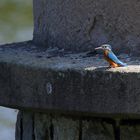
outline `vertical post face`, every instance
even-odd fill
[[[34,117],[33,113],[28,111],[23,111],[25,112],[20,111],[18,114],[16,126],[16,138],[14,139],[19,140],[34,140]]]
[[[114,125],[103,122],[95,120],[91,120],[93,121],[83,121],[82,134],[82,140],[95,140],[93,139],[98,140],[115,140],[115,138],[113,130],[113,126]]]
[[[140,120],[121,120],[119,124],[117,124],[117,128],[119,128],[119,134],[117,129],[116,131],[116,120],[111,119],[99,118],[88,118],[84,119],[76,117],[76,118],[72,117],[68,117],[60,115],[44,113],[35,113],[28,111],[20,111],[18,117],[17,116],[16,133],[16,140],[95,140],[120,140],[118,139],[125,140],[130,140],[134,139],[135,140],[139,140],[140,138]]]
[[[103,1],[99,0],[69,0],[71,1],[63,0],[34,0],[34,42],[41,45],[49,47],[56,47],[76,51],[86,50],[91,48],[104,43],[109,43],[113,44],[113,48],[124,50],[124,47],[128,47],[126,50],[128,50],[136,52],[137,47],[140,42],[139,38],[140,32],[140,11],[139,13],[140,6],[140,2],[136,0],[128,0],[124,1],[120,0],[119,1],[107,0]],[[94,45],[91,47],[90,44]]]

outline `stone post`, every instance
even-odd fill
[[[47,47],[56,47],[67,50],[76,51],[78,52],[84,50],[88,50],[92,49],[96,46],[100,45],[104,43],[110,43],[116,51],[118,51],[130,54],[131,53],[139,54],[139,50],[140,40],[139,38],[140,34],[140,10],[139,12],[140,6],[140,2],[136,0],[126,0],[124,1],[120,0],[116,1],[112,0],[70,0],[71,1],[63,0],[43,0],[37,1],[39,0],[34,0],[34,42],[37,44],[43,45]]]
[[[139,16],[140,2],[137,0],[116,0],[40,0],[33,0],[34,14],[34,35],[33,40],[24,42],[2,45],[0,47],[0,105],[3,106],[19,109],[16,126],[16,140],[140,140],[140,75],[140,58],[135,56],[139,53],[140,20]],[[129,66],[112,69],[108,69],[102,59],[95,57],[85,57],[86,52],[103,43],[109,43],[113,45],[114,50],[119,53],[124,52],[120,57]],[[133,54],[135,57],[130,56],[127,54]]]

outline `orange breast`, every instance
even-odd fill
[[[104,51],[104,56],[105,60],[109,63],[111,67],[116,68],[114,67],[118,67],[120,66],[113,61],[106,55],[108,55],[108,51],[106,51],[108,50]]]

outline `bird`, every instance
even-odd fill
[[[96,52],[98,50],[103,50],[104,58],[109,64],[109,67],[114,68],[119,67],[123,67],[127,66],[127,64],[122,62],[123,61],[120,61],[114,53],[113,53],[111,45],[107,44],[104,44],[99,47],[95,48]]]

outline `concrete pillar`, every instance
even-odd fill
[[[139,40],[140,32],[140,2],[137,0],[124,0],[126,1],[120,0],[117,1],[113,0],[54,0],[34,0],[34,43],[42,45],[48,47],[56,47],[67,50],[76,51],[80,51],[93,49],[94,47],[102,44],[103,43],[110,43],[116,51],[120,52],[129,53],[127,54],[134,53],[139,53],[140,38]]]
[[[0,105],[15,108],[20,110],[17,120],[16,129],[16,140],[130,140],[139,140],[140,136],[139,132],[140,128],[140,124],[136,122],[136,118],[140,121],[140,85],[140,66],[135,66],[140,63],[140,59],[135,57],[133,62],[134,66],[129,62],[134,59],[128,58],[127,60],[131,66],[113,69],[108,69],[99,66],[106,66],[99,59],[93,58],[84,58],[83,53],[79,54],[79,52],[91,50],[95,47],[103,43],[110,43],[117,52],[124,52],[127,54],[139,54],[140,37],[140,2],[137,0],[66,0],[33,0],[34,10],[34,32],[33,41],[11,44],[0,46]],[[68,54],[60,56],[55,50],[56,48],[67,51],[73,51]],[[124,122],[124,118],[129,120]],[[134,118],[131,122],[130,117]],[[47,47],[42,49],[43,46]],[[72,52],[78,52],[77,54]]]

